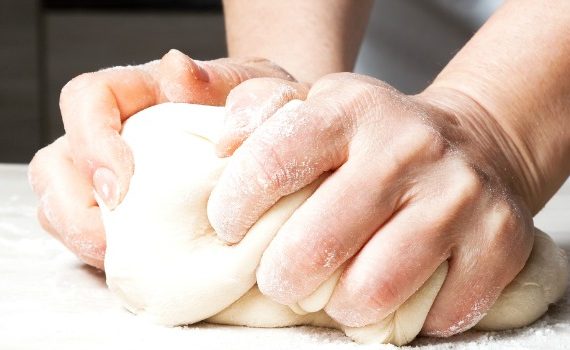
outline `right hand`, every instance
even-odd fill
[[[131,152],[120,136],[122,123],[138,111],[163,102],[181,102],[212,105],[223,105],[230,90],[247,79],[258,77],[275,77],[288,80],[294,80],[289,74],[279,67],[264,59],[235,59],[227,58],[210,61],[196,61],[176,50],[171,50],[160,60],[150,62],[139,66],[117,67],[80,75],[65,85],[60,96],[60,106],[66,134],[37,153],[29,166],[29,180],[33,190],[40,198],[38,217],[42,227],[56,237],[82,260],[88,264],[103,269],[105,246],[105,233],[93,191],[97,193],[111,209],[115,208],[122,200],[127,191],[134,167]]]

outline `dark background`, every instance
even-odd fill
[[[133,0],[129,1],[91,0],[0,0],[0,163],[29,162],[36,150],[63,134],[58,105],[59,92],[65,83],[79,74],[111,66],[137,64],[159,58],[171,48],[176,48],[198,59],[211,59],[226,56],[223,18],[220,0]],[[377,0],[358,61],[356,71],[384,79],[406,92],[417,92],[427,85],[442,67],[473,33],[500,1],[442,0]]]

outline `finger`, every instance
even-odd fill
[[[308,91],[307,85],[281,79],[273,78],[258,78],[245,81],[232,90],[229,94],[226,103],[226,116],[222,133],[216,147],[218,155],[225,157],[231,155],[252,132],[288,102],[295,99],[304,100]]]
[[[532,235],[533,229],[532,222],[522,222],[517,219],[525,216],[518,215],[511,205],[503,202],[497,203],[483,203],[483,207],[493,208],[487,215],[472,215],[481,221],[481,225],[473,225],[477,230],[468,235],[470,242],[462,245],[453,253],[449,263],[449,269],[447,277],[429,313],[421,333],[432,336],[447,337],[468,330],[481,320],[497,299],[503,289],[513,280],[523,267],[532,249]]]
[[[308,295],[347,259],[357,252],[374,232],[406,201],[406,193],[414,182],[412,177],[402,176],[412,171],[416,171],[438,159],[445,153],[445,144],[431,129],[417,125],[407,137],[400,136],[395,140],[389,128],[381,123],[370,123],[352,136],[347,152],[351,156],[293,215],[281,229],[265,253],[258,271],[258,284],[263,293],[282,303],[291,304]],[[360,115],[351,122],[350,117],[340,118],[343,123],[356,124],[366,123],[366,117]],[[325,94],[327,105],[333,100],[342,98],[329,91]],[[401,123],[406,122],[402,112]],[[371,144],[369,140],[382,140]],[[394,112],[384,110],[388,115]],[[344,111],[347,105],[343,101]],[[356,94],[357,99],[363,97]]]
[[[239,242],[251,225],[270,207],[281,197],[292,193],[316,180],[323,173],[339,166],[345,161],[348,139],[341,118],[333,117],[334,112],[326,106],[315,108],[315,103],[306,102],[283,108],[256,130],[233,155],[211,195],[208,204],[208,217],[218,236],[229,242]]]
[[[88,264],[102,269],[105,249],[105,237],[99,211],[92,194],[91,186],[77,170],[74,166],[70,157],[63,156],[64,152],[62,149],[68,147],[64,138],[60,138],[55,142],[53,147],[36,166],[44,169],[44,183],[50,184],[41,190],[39,214],[42,226],[55,236],[82,260]]]
[[[380,172],[375,168],[362,166],[364,159],[355,157],[350,159],[327,179],[316,191],[291,217],[281,228],[264,253],[257,271],[257,284],[262,293],[282,304],[291,305],[308,296],[343,264],[358,251],[385,220],[392,215],[400,203],[401,193],[392,186],[396,173],[390,171]]]
[[[228,95],[233,88],[246,80],[258,77],[274,77],[286,80],[294,80],[287,72],[267,60],[254,58],[230,59],[226,58],[210,61],[200,61],[194,60],[177,50],[170,50],[162,59],[160,63],[160,87],[164,98],[169,101],[213,105],[223,105]]]
[[[430,171],[430,177],[420,178],[426,171],[421,161],[412,157],[409,161],[402,163],[404,172],[412,181],[404,199],[406,204],[385,224],[378,231],[357,255],[344,273],[326,309],[330,316],[339,322],[348,326],[359,327],[379,322],[394,311],[417,291],[429,278],[436,269],[449,257],[455,232],[465,227],[465,214],[473,214],[473,204],[482,193],[483,187],[475,172],[461,162],[450,158],[442,158],[437,168],[433,168],[433,161],[442,155],[441,150],[424,159],[428,152],[412,152],[423,161]],[[423,149],[434,142],[427,136],[419,149]],[[406,168],[405,164],[412,164],[413,168]],[[411,143],[407,144],[412,148],[417,148]]]
[[[281,197],[291,193],[307,185],[318,178],[324,172],[338,168],[346,160],[348,153],[348,145],[357,127],[357,119],[361,117],[360,98],[369,96],[370,86],[368,82],[359,82],[350,75],[334,75],[320,80],[313,87],[320,91],[303,103],[291,101],[278,111],[268,120],[255,130],[233,155],[211,195],[208,204],[208,218],[220,238],[232,243],[239,242],[254,222]]]
[[[40,203],[37,210],[37,218],[42,228],[51,235],[58,240],[61,241],[61,238],[59,234],[51,224],[49,221],[48,216],[49,214],[46,213],[46,210],[42,204],[42,202],[40,202]]]
[[[53,170],[51,161],[59,153],[61,153],[61,140],[57,140],[48,146],[43,148],[36,153],[30,163],[27,170],[28,182],[30,185],[33,192],[41,199],[49,185],[48,180],[51,178],[46,173]],[[43,229],[57,239],[60,239],[59,234],[51,224],[48,219],[44,208],[40,199],[37,211],[37,217],[40,224]]]
[[[442,227],[440,213],[430,210],[436,204],[435,208],[441,208],[440,202],[407,205],[387,222],[366,244],[345,270],[325,310],[337,322],[350,327],[360,327],[379,322],[394,311],[418,290],[429,278],[442,262],[446,260],[449,252],[448,240],[444,238],[445,227]],[[431,211],[430,216],[425,215]]]
[[[49,162],[54,156],[54,150],[59,147],[57,145],[61,142],[59,139],[51,144],[37,151],[28,166],[27,172],[28,182],[33,192],[40,198],[49,184],[46,180],[48,178],[44,175],[49,166]]]
[[[206,104],[223,104],[227,95],[232,88],[244,80],[259,76],[276,76],[286,79],[293,79],[286,72],[266,60],[253,59],[230,60],[226,59],[197,63],[178,51],[172,50],[159,62],[152,62],[142,66],[114,68],[82,75],[72,80],[61,90],[60,105],[66,131],[73,146],[73,159],[78,168],[92,181],[96,191],[111,210],[121,201],[128,189],[128,184],[133,171],[132,156],[128,148],[119,136],[122,121],[141,110],[164,101],[187,102]]]
[[[156,82],[149,71],[157,63],[152,63],[145,68],[135,67],[118,68],[82,75],[69,82],[62,90],[60,98],[60,107],[65,128],[73,152],[71,153],[75,165],[84,175],[110,207],[114,208],[122,199],[128,188],[128,184],[133,171],[133,164],[131,152],[119,135],[122,121],[137,112],[158,102]]]

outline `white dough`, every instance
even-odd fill
[[[448,263],[442,264],[422,287],[396,311],[378,324],[357,328],[344,327],[333,321],[322,311],[335,287],[340,270],[309,297],[293,306],[280,305],[263,296],[256,287],[255,272],[263,252],[279,228],[318,186],[319,181],[279,201],[255,224],[239,244],[229,246],[220,241],[209,224],[206,212],[208,198],[228,160],[215,157],[214,143],[223,121],[224,109],[219,107],[167,103],[149,108],[130,118],[123,128],[122,136],[131,148],[134,156],[135,170],[128,193],[121,204],[113,211],[102,209],[107,238],[105,265],[108,286],[130,311],[158,323],[171,326],[189,324],[204,320],[215,323],[264,327],[278,327],[298,325],[315,325],[341,329],[354,340],[364,343],[391,343],[399,345],[411,342],[420,331],[430,308],[446,276]],[[507,288],[488,314],[476,327],[489,330],[506,329],[530,324],[543,314],[549,305],[561,297],[566,287],[567,265],[566,256],[547,235],[537,230],[534,248],[525,268]]]

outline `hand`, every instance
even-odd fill
[[[209,219],[221,238],[236,244],[245,234],[249,227],[278,199],[307,185],[326,172],[332,173],[282,227],[264,254],[257,272],[258,286],[264,294],[283,304],[294,304],[310,294],[343,264],[347,265],[325,310],[335,320],[347,326],[362,326],[380,321],[412,295],[444,261],[450,262],[447,278],[427,318],[423,332],[430,335],[447,336],[466,330],[478,322],[492,305],[502,290],[523,267],[533,245],[532,216],[516,190],[521,187],[513,165],[517,155],[510,153],[508,138],[491,116],[466,96],[451,90],[433,89],[416,96],[406,96],[380,81],[368,77],[345,73],[326,76],[315,83],[302,104],[285,104],[289,98],[304,98],[307,89],[284,81],[253,79],[239,86],[230,93],[227,103],[228,113],[227,129],[219,144],[220,155],[234,154],[210,198],[208,208]],[[267,91],[258,101],[249,101],[250,91]]]
[[[38,152],[30,164],[29,176],[33,189],[40,198],[38,216],[43,227],[59,239],[85,262],[102,269],[105,247],[105,235],[93,193],[93,188],[110,208],[115,208],[126,194],[133,168],[131,152],[119,135],[122,122],[140,110],[165,101],[217,105],[223,105],[230,90],[241,82],[254,77],[271,76],[292,81],[291,76],[276,65],[261,59],[223,59],[202,62],[193,60],[176,50],[172,50],[160,60],[133,67],[118,67],[81,75],[68,83],[62,90],[60,98],[60,107],[66,131],[66,135]]]

